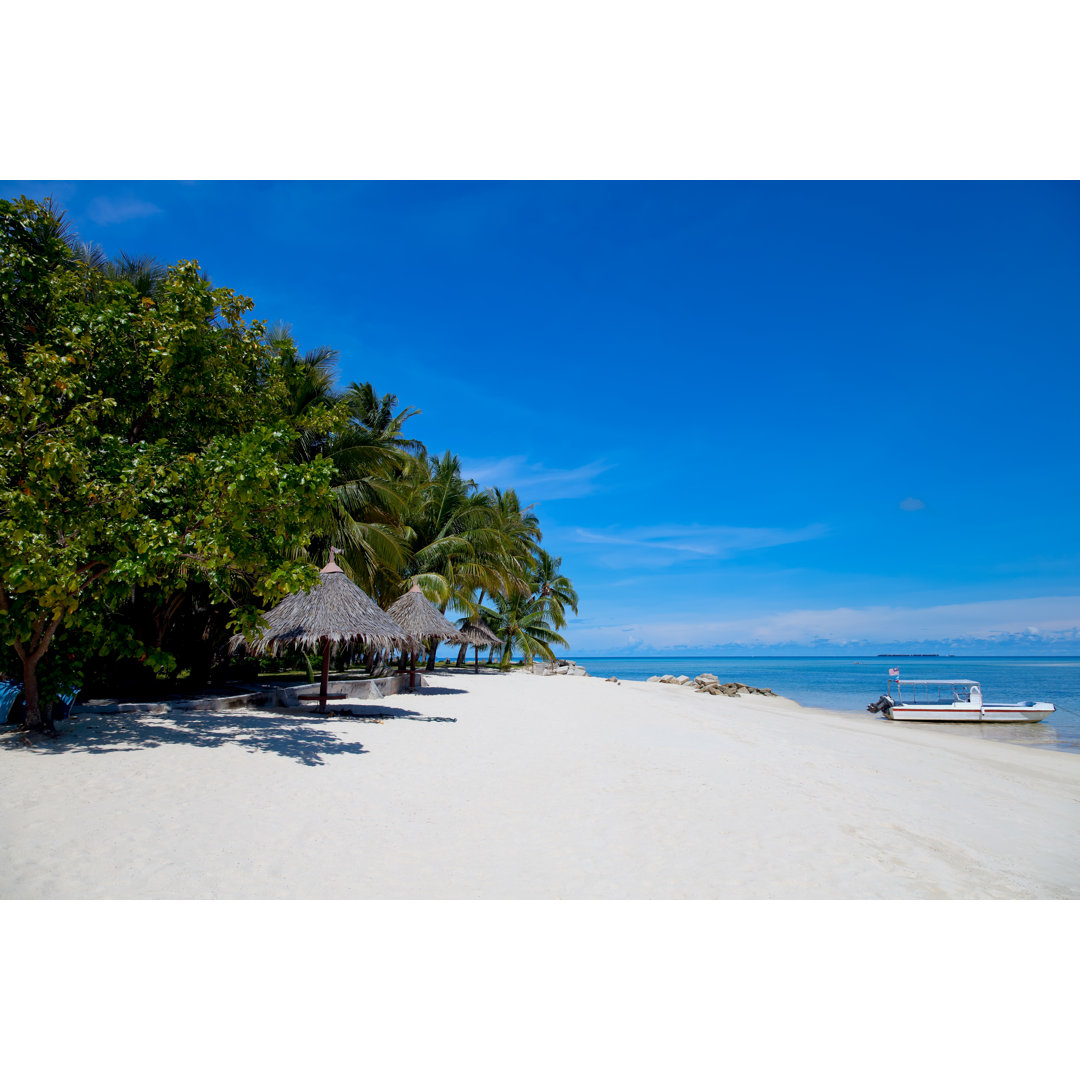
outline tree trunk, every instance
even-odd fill
[[[476,603],[477,607],[476,615],[470,617],[475,621],[481,622],[480,610],[485,594],[485,590],[480,588]],[[458,659],[458,665],[459,667],[467,663],[467,651],[468,645],[467,643],[461,647]],[[479,645],[474,646],[474,673],[478,671],[478,657]]]
[[[435,668],[436,657],[438,642],[437,638],[431,640],[427,659],[426,670],[429,672],[434,672]]]
[[[14,641],[14,648],[23,665],[23,694],[26,705],[24,726],[31,732],[55,734],[55,728],[50,714],[43,715],[41,710],[37,674],[37,665],[48,649],[59,625],[59,620],[47,623],[42,619],[35,624],[29,641]],[[9,610],[6,595],[0,592],[3,601],[0,605],[4,611]]]
[[[55,734],[55,728],[49,711],[42,711],[40,705],[39,690],[37,674],[38,659],[25,658],[23,662],[23,694],[25,701],[25,726],[28,731]]]
[[[319,711],[325,713],[327,705],[327,698],[331,643],[328,637],[324,642],[321,675],[321,682],[319,704]]]
[[[151,612],[155,631],[155,638],[154,643],[157,648],[162,648],[165,636],[181,605],[186,597],[186,591],[180,591],[173,594],[166,604],[153,607]]]

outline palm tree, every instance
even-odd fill
[[[528,564],[506,531],[495,499],[490,491],[478,491],[473,481],[462,479],[459,458],[448,452],[435,459],[425,453],[414,456],[402,477],[407,491],[403,522],[410,552],[398,592],[417,582],[428,596],[444,613],[449,605],[471,614],[477,605],[473,597],[477,591],[507,595],[513,592],[528,593]],[[429,650],[427,669],[433,670],[435,653]]]
[[[337,471],[334,502],[328,507],[318,537],[308,549],[314,561],[324,561],[331,546],[342,550],[341,565],[370,593],[379,575],[400,569],[406,552],[399,518],[403,502],[394,478],[408,457],[402,444],[412,444],[400,436],[400,424],[419,411],[407,409],[383,425],[356,391],[356,383],[341,395],[334,388],[339,352],[328,346],[320,346],[301,354],[292,337],[291,327],[278,321],[266,330],[265,340],[272,353],[279,359],[287,393],[286,413],[300,422],[301,433],[292,453],[298,460],[331,459]],[[376,396],[370,384],[365,384],[372,398]]]
[[[530,582],[534,576],[537,557],[542,551],[539,545],[542,535],[537,517],[530,506],[522,509],[516,492],[512,489],[489,488],[487,493],[490,499],[495,526],[500,532],[505,550],[507,564],[513,568],[514,576],[508,586],[496,591],[505,597],[511,594],[530,595],[533,591]],[[478,617],[486,591],[481,589],[458,599],[457,607],[469,617]],[[459,649],[458,664],[464,663],[468,646],[464,645]]]
[[[302,417],[319,405],[332,405],[338,399],[333,387],[339,355],[337,350],[329,346],[319,346],[301,355],[292,335],[292,327],[278,320],[265,330],[264,340],[271,354],[279,359],[288,394],[286,407],[291,417]]]
[[[520,563],[522,569],[531,573],[535,562],[541,550],[540,543],[542,536],[537,515],[532,512],[532,505],[522,509],[515,489],[501,489],[494,487],[488,490],[497,516],[498,526],[504,535],[507,543]]]
[[[421,409],[406,407],[395,415],[393,411],[398,403],[397,395],[385,394],[380,399],[371,382],[360,383],[352,382],[344,395],[353,419],[373,434],[381,436],[385,441],[410,453],[417,453],[425,449],[419,440],[407,439],[401,436],[402,425],[409,419],[420,414]]]
[[[536,591],[545,604],[552,626],[556,629],[561,629],[566,623],[565,608],[569,607],[574,614],[578,614],[578,595],[569,578],[561,572],[561,558],[554,558],[547,552],[541,549],[537,555],[535,575]]]
[[[390,603],[399,593],[390,594],[385,587],[386,578],[398,579],[408,554],[406,532],[402,519],[407,502],[402,480],[409,458],[397,433],[370,428],[358,419],[351,409],[345,428],[336,430],[324,453],[336,466],[339,475],[333,489],[337,499],[333,507],[334,525],[327,541],[343,549],[342,564],[351,570],[362,586],[384,603]],[[344,403],[350,405],[349,397],[345,394]]]
[[[100,245],[79,241],[73,237],[68,242],[75,260],[96,270],[109,280],[119,282],[128,282],[141,298],[157,298],[160,287],[168,274],[168,267],[153,256],[147,255],[132,256],[122,251],[116,259],[110,259]]]
[[[548,613],[540,596],[525,596],[515,594],[507,598],[493,595],[494,610],[486,609],[485,613],[494,631],[503,641],[500,665],[505,668],[509,667],[514,649],[521,653],[526,661],[530,661],[538,655],[545,660],[554,660],[555,656],[552,645],[567,646],[567,642],[550,626]]]
[[[117,259],[108,261],[103,268],[104,275],[111,280],[126,282],[134,287],[139,296],[152,299],[157,297],[158,291],[168,272],[167,266],[150,255],[130,256],[122,251]]]

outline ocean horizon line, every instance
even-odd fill
[[[835,660],[850,659],[940,659],[1007,660],[1041,659],[1056,660],[1080,660],[1080,654],[879,654],[852,654],[786,653],[782,654],[764,653],[742,653],[736,654],[720,653],[664,654],[585,654],[566,652],[565,657],[572,659],[626,659],[651,660],[731,659],[735,660],[758,659],[831,659]]]

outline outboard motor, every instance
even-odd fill
[[[889,695],[885,694],[876,702],[867,705],[867,710],[872,713],[876,713],[883,712],[894,704],[894,700]]]

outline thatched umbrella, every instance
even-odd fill
[[[469,619],[463,625],[460,632],[463,641],[474,646],[474,673],[478,673],[478,658],[479,648],[503,644],[497,635],[482,621],[478,619]]]
[[[459,644],[464,641],[460,630],[443,615],[424,595],[417,583],[411,589],[388,607],[387,614],[418,642],[425,638],[443,640]],[[415,664],[416,652],[410,647],[410,687],[415,685]]]
[[[331,549],[330,561],[320,570],[320,582],[308,591],[291,594],[263,616],[269,627],[251,640],[237,634],[230,642],[232,652],[244,644],[252,655],[275,655],[284,649],[298,647],[305,649],[322,646],[321,692],[317,695],[320,711],[325,711],[327,697],[344,697],[327,693],[331,648],[357,641],[376,648],[413,647],[413,639],[362,590],[352,582],[334,560],[335,549]]]

